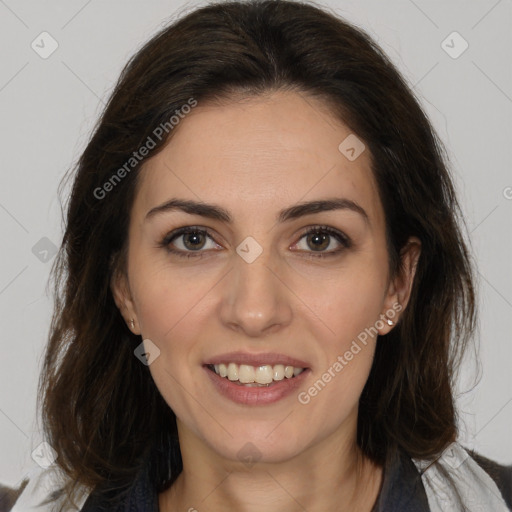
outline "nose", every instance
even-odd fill
[[[290,300],[292,294],[286,284],[285,279],[272,267],[268,251],[264,251],[255,261],[249,263],[237,255],[232,270],[227,274],[221,306],[220,315],[221,320],[226,327],[241,332],[250,337],[260,337],[288,326],[292,318],[292,311]]]

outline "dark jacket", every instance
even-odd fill
[[[381,489],[377,500],[372,512],[430,512],[426,493],[421,479],[421,475],[412,460],[403,453],[398,452],[394,455],[388,457],[385,464]],[[158,494],[148,477],[148,473],[145,468],[138,475],[126,496],[118,506],[113,508],[106,505],[105,498],[94,492],[90,495],[82,507],[81,512],[104,512],[108,510],[112,512],[158,512]],[[512,512],[512,466],[502,466],[488,459],[473,452],[469,452],[472,457],[489,475],[497,485],[508,507]]]

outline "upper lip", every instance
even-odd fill
[[[253,354],[245,352],[231,352],[212,357],[203,363],[206,365],[210,365],[230,363],[243,364],[255,366],[266,365],[273,365],[281,364],[287,366],[293,366],[297,368],[307,368],[310,366],[306,362],[283,354],[273,353],[265,353]]]

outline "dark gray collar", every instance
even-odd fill
[[[421,480],[421,476],[410,458],[400,452],[392,452],[386,459],[380,493],[372,512],[429,512],[428,500]],[[158,512],[158,492],[149,477],[147,465],[138,474],[133,484],[115,506],[108,504],[105,496],[95,492],[91,494],[82,508],[82,512]],[[113,492],[108,495],[114,496]]]
[[[384,468],[383,479],[380,492],[375,505],[371,512],[429,512],[430,510],[427,497],[421,479],[421,475],[410,457],[399,451],[391,451],[388,455]]]

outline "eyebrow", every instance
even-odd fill
[[[368,215],[364,209],[354,201],[344,198],[329,198],[331,199],[318,200],[303,202],[281,210],[276,217],[276,221],[281,223],[299,218],[308,215],[326,211],[341,210],[348,210],[353,211],[361,215],[366,223],[370,224]],[[174,211],[178,210],[193,215],[201,216],[231,224],[233,223],[233,218],[229,211],[217,205],[189,200],[185,200],[173,198],[160,205],[153,208],[146,214],[145,221],[165,212]]]

